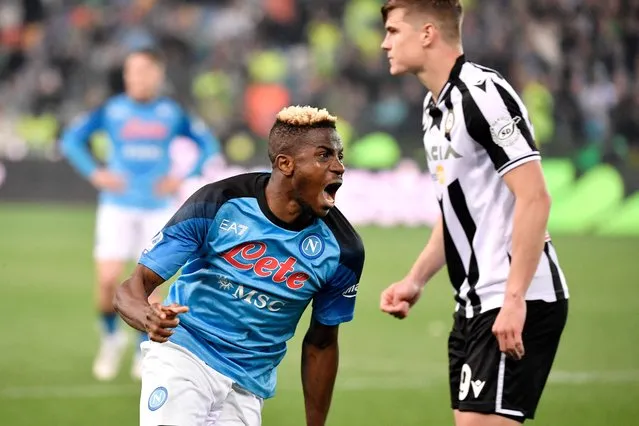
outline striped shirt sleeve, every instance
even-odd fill
[[[485,149],[500,176],[529,161],[540,160],[540,155],[534,140],[534,133],[524,104],[511,86],[504,80],[497,77],[487,76],[485,80],[474,84],[461,83],[460,87],[467,130],[471,137]]]

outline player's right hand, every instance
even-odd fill
[[[98,169],[90,176],[90,180],[93,185],[98,189],[103,190],[114,192],[122,192],[125,187],[125,180],[121,176],[114,173],[106,169]]]
[[[177,317],[179,314],[188,312],[188,307],[176,304],[165,306],[158,303],[150,304],[147,309],[145,317],[145,328],[150,340],[161,343],[168,341],[168,339],[173,333],[173,329],[179,324],[179,320]]]
[[[423,288],[420,284],[407,277],[402,280],[391,285],[381,293],[380,309],[384,312],[391,314],[397,318],[402,319],[407,317],[410,309],[420,298]]]

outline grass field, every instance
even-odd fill
[[[0,341],[0,426],[65,425],[137,425],[139,386],[128,378],[129,357],[120,377],[111,384],[96,383],[89,372],[97,343],[96,322],[93,307],[93,277],[91,255],[94,216],[92,208],[25,205],[0,205],[0,287],[4,329]],[[338,426],[381,425],[451,425],[446,376],[446,341],[452,313],[451,291],[444,273],[432,282],[410,318],[401,322],[381,314],[377,308],[380,289],[404,274],[429,235],[427,229],[391,229],[365,228],[360,230],[367,248],[367,261],[357,303],[355,321],[342,327],[340,371],[328,424]],[[639,239],[606,239],[587,237],[555,237],[555,243],[571,289],[572,299],[568,324],[556,363],[534,424],[540,426],[573,425],[578,426],[639,425],[639,287],[635,264],[639,262]],[[299,374],[299,336],[290,342],[288,354],[280,367],[277,396],[265,403],[264,426],[299,426],[304,424]],[[299,329],[307,327],[306,315]]]

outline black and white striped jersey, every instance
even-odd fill
[[[459,57],[436,104],[430,91],[425,98],[423,120],[424,142],[429,170],[435,183],[437,198],[443,215],[445,252],[449,276],[455,291],[456,311],[468,317],[500,307],[503,302],[510,265],[515,197],[502,178],[506,173],[527,162],[540,160],[540,154],[535,145],[533,131],[525,106],[508,82],[496,71],[465,61],[464,55]],[[553,301],[568,298],[568,289],[553,246],[548,235],[539,265],[526,296],[527,300]]]

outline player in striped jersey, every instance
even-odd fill
[[[388,0],[382,9],[386,32],[382,47],[388,54],[391,75],[414,73],[428,90],[424,103],[423,130],[428,167],[435,183],[437,197],[442,213],[425,248],[406,277],[388,287],[381,295],[381,310],[403,319],[419,298],[426,283],[446,264],[455,293],[456,304],[453,327],[449,339],[449,368],[452,405],[456,426],[490,426],[518,424],[533,417],[554,359],[567,317],[568,288],[546,228],[551,204],[540,165],[540,157],[526,108],[511,86],[498,72],[466,61],[461,44],[462,8],[458,0]]]

